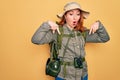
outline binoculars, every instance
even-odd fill
[[[83,68],[83,60],[84,62],[83,58],[79,57],[75,57],[74,60],[74,67],[77,68]]]

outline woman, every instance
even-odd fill
[[[61,20],[58,24],[63,27],[63,34],[71,35],[75,35],[74,36],[64,37],[62,38],[61,47],[59,50],[59,54],[58,56],[61,61],[62,59],[62,63],[69,63],[72,65],[65,64],[61,64],[61,70],[57,77],[56,76],[56,80],[88,80],[88,77],[87,64],[85,60],[85,51],[84,46],[85,48],[85,43],[90,42],[99,43],[103,42],[107,42],[109,40],[109,36],[103,25],[102,25],[100,21],[97,21],[91,25],[90,29],[87,29],[83,27],[83,20],[87,18],[89,14],[89,12],[82,10],[79,4],[75,2],[69,2],[71,3],[67,3],[64,7],[64,12],[58,15],[57,15],[60,19]],[[52,42],[52,41],[57,39],[56,34],[57,36],[57,33],[61,34],[61,33],[57,24],[51,21],[47,21],[49,22],[44,22],[41,26],[35,33],[32,38],[32,42],[35,44],[43,44]],[[85,36],[82,35],[84,32]],[[77,66],[76,66],[75,62],[76,63],[77,62]],[[79,62],[80,64],[80,66],[78,66]],[[68,40],[69,38],[69,42]],[[66,45],[67,43],[67,47]],[[71,64],[72,63],[74,64]]]

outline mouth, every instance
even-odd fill
[[[77,25],[77,21],[73,21],[73,25]]]

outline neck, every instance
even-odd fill
[[[69,29],[72,30],[73,30],[73,28],[67,24],[66,24]]]

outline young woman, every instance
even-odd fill
[[[56,80],[88,80],[88,76],[87,65],[85,58],[85,43],[90,42],[99,43],[106,42],[110,39],[108,34],[104,27],[100,21],[97,21],[91,25],[90,29],[85,29],[87,28],[83,27],[83,20],[87,18],[89,14],[89,12],[83,10],[78,3],[74,2],[69,2],[71,3],[67,3],[64,7],[64,12],[58,15],[57,15],[60,19],[61,21],[57,24],[51,21],[45,22],[40,26],[40,27],[35,33],[32,38],[32,43],[37,44],[42,44],[49,43],[55,40],[55,42],[57,38],[57,34],[58,32],[60,36],[61,34],[61,32],[59,30],[59,25],[63,27],[63,34],[70,35],[62,38],[61,47],[59,50],[59,54],[58,57],[61,61],[62,59],[61,70],[57,77],[56,76]],[[86,35],[81,35],[84,34]],[[77,65],[74,64],[76,63]],[[68,40],[69,38],[69,42]],[[67,43],[67,47],[66,45]],[[78,66],[79,65],[81,66]]]

